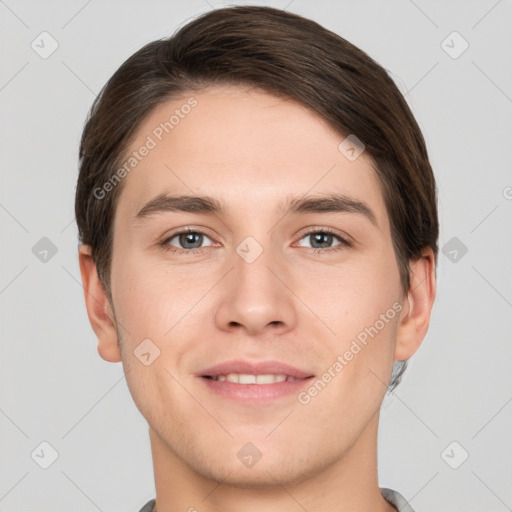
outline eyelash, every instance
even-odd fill
[[[169,241],[182,234],[193,233],[202,235],[210,238],[207,234],[200,230],[189,228],[174,233],[158,244],[163,250],[175,253],[176,254],[184,254],[193,255],[203,249],[212,249],[209,247],[190,249],[182,249],[169,245]],[[299,240],[301,240],[305,237],[310,235],[319,233],[331,235],[341,243],[333,247],[323,249],[313,248],[312,249],[313,254],[331,252],[352,247],[352,243],[347,240],[328,228],[323,228],[321,229],[315,229],[303,234]]]

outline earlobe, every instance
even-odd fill
[[[112,308],[109,302],[106,291],[98,276],[95,262],[93,260],[90,246],[86,245],[82,245],[79,250],[79,262],[85,300],[89,321],[98,339],[98,352],[103,359],[110,362],[117,362],[121,361],[121,355],[118,343],[117,333]]]
[[[410,276],[410,285],[400,320],[396,330],[395,361],[401,361],[410,358],[417,350],[421,344],[428,330],[431,313],[436,293],[435,260],[432,248],[425,248],[418,259],[410,262],[411,271]]]

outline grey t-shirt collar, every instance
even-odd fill
[[[380,488],[381,493],[384,498],[396,508],[398,512],[414,512],[414,511],[409,504],[405,498],[398,492],[388,488]],[[145,504],[140,510],[139,512],[152,512],[156,500],[152,499]]]

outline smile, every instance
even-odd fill
[[[294,376],[265,374],[261,375],[243,374],[230,373],[225,375],[219,375],[214,377],[210,376],[205,376],[205,378],[211,379],[217,381],[225,381],[240,384],[255,384],[262,385],[278,383],[287,381],[290,382],[301,380],[303,379],[292,377]]]

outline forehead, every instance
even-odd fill
[[[282,206],[284,197],[338,193],[353,197],[371,205],[378,219],[387,216],[371,159],[364,152],[355,160],[351,161],[339,147],[345,136],[335,130],[315,112],[292,100],[280,98],[258,90],[224,86],[188,93],[156,107],[140,125],[126,155],[126,163],[130,158],[133,166],[128,165],[118,205],[124,216],[134,217],[147,201],[161,194],[209,195],[218,198],[237,214],[251,215]]]

